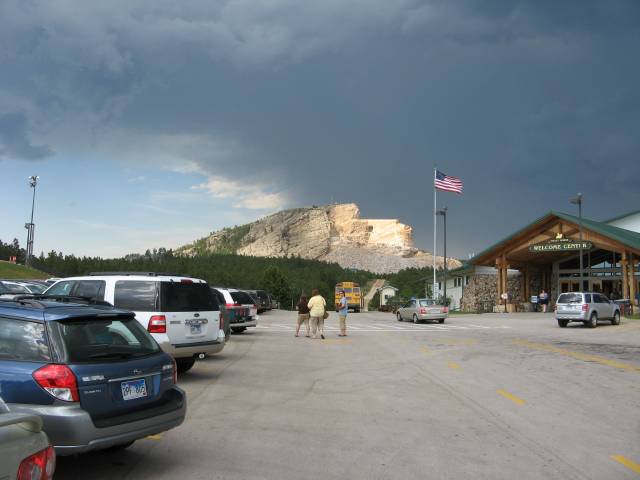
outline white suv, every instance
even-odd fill
[[[72,277],[59,280],[45,291],[43,295],[84,297],[108,302],[118,308],[129,310],[134,312],[138,321],[151,333],[163,350],[175,358],[179,372],[185,372],[193,366],[198,355],[219,353],[224,347],[225,338],[220,319],[218,300],[212,293],[206,281],[198,279],[170,274],[113,272],[115,273],[92,273],[86,276]]]

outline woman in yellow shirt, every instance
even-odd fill
[[[312,296],[308,303],[308,307],[310,310],[310,319],[312,334],[312,338],[317,338],[317,334],[319,331],[321,339],[324,339],[324,317],[326,309],[326,301],[320,294],[319,289],[315,288],[312,291]]]

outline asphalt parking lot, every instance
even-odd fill
[[[338,337],[336,313],[327,320],[326,341],[293,336],[294,313],[274,310],[261,316],[259,327],[233,337],[221,354],[200,362],[178,382],[188,393],[188,416],[182,427],[137,442],[126,451],[93,453],[60,459],[55,479],[311,479],[465,479],[640,479],[640,321],[629,320],[616,327],[603,322],[595,330],[576,325],[560,330],[550,314],[464,315],[450,317],[444,325],[400,323],[390,314],[374,313],[350,314],[348,337]]]

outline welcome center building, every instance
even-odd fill
[[[451,308],[466,311],[532,311],[531,297],[539,294],[543,289],[549,293],[550,305],[554,304],[560,292],[591,291],[600,292],[612,299],[628,300],[634,312],[639,312],[640,272],[640,209],[605,221],[597,221],[564,213],[552,211],[478,254],[456,269],[447,272],[447,295],[451,300]],[[444,293],[444,271],[438,275],[440,294]],[[582,245],[582,283],[580,275],[580,249]]]

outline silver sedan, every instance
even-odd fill
[[[416,323],[423,321],[437,320],[439,323],[443,323],[448,316],[448,307],[442,305],[438,305],[435,300],[423,298],[424,299],[412,299],[397,310],[396,316],[398,321],[412,321]]]

